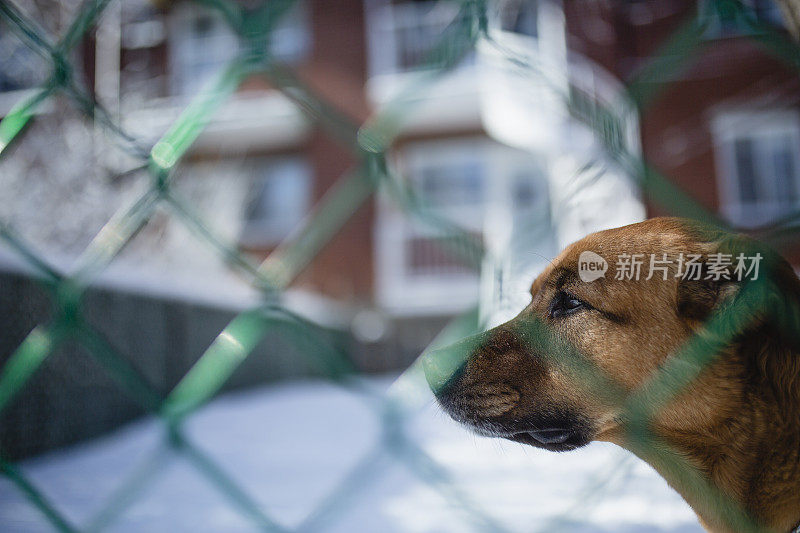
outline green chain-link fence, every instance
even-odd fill
[[[16,105],[0,124],[0,166],[7,155],[7,147],[24,134],[37,109],[59,92],[137,159],[150,175],[149,189],[128,209],[117,213],[93,239],[69,274],[59,272],[0,220],[0,237],[34,270],[48,290],[55,306],[51,320],[35,327],[5,363],[0,374],[0,411],[7,407],[51,354],[65,342],[77,342],[115,378],[120,387],[164,424],[168,436],[159,450],[111,495],[101,510],[85,524],[72,524],[17,467],[0,456],[0,469],[59,531],[95,531],[110,525],[143,490],[174,453],[181,454],[259,528],[271,531],[287,530],[265,513],[259,504],[186,436],[182,423],[222,388],[227,379],[270,330],[277,330],[299,346],[330,379],[359,392],[381,419],[383,430],[373,452],[366,455],[327,500],[323,501],[297,529],[310,531],[325,523],[324,518],[354,500],[359,486],[375,472],[377,455],[388,451],[466,512],[478,526],[488,531],[505,531],[505,527],[483,511],[451,482],[447,472],[404,432],[403,419],[414,405],[404,384],[421,380],[419,365],[413,364],[383,396],[361,386],[345,353],[327,340],[319,327],[288,311],[281,303],[281,293],[360,206],[382,189],[408,216],[442,230],[442,242],[477,270],[484,254],[480,241],[425,205],[408,184],[393,173],[386,157],[416,96],[459,63],[481,40],[536,76],[536,67],[491,39],[485,0],[461,0],[459,14],[424,61],[426,68],[366,124],[356,124],[316,94],[270,54],[269,35],[294,1],[273,0],[251,9],[227,0],[203,0],[198,3],[219,11],[241,41],[240,53],[205,91],[195,97],[163,137],[151,147],[127,134],[77,79],[70,59],[73,49],[94,27],[111,0],[88,0],[60,40],[56,41],[10,2],[0,2],[0,14],[24,42],[51,65],[50,77],[33,95]],[[258,265],[211,229],[172,186],[174,170],[213,115],[247,77],[260,76],[282,92],[318,124],[350,148],[358,164],[331,189],[297,233]],[[188,227],[235,268],[250,276],[263,295],[263,304],[233,319],[165,398],[82,315],[82,299],[88,287],[152,216],[156,208],[164,208]],[[644,454],[660,450],[659,460],[696,491],[696,499],[712,504],[739,532],[762,530],[744,511],[649,431],[648,419],[696,377],[731,335],[758,313],[771,278],[748,284],[740,303],[708,321],[705,334],[692,339],[667,362],[645,387],[626,398],[631,449]],[[800,49],[783,34],[761,23],[738,0],[709,1],[666,42],[628,84],[626,96],[643,110],[666,85],[660,81],[680,72],[704,46],[704,33],[710,18],[724,14],[767,50],[796,69],[800,66]],[[672,213],[725,228],[724,222],[709,213],[618,140],[622,121],[615,107],[604,106],[573,87],[563,98],[573,115],[596,130],[612,160],[619,164],[652,202]],[[611,396],[623,394],[611,377],[602,375],[571,347],[561,347],[562,361]],[[472,311],[454,320],[435,340],[428,351],[447,345],[480,329],[477,311]],[[784,238],[797,230],[797,215],[783,219],[767,237]],[[602,498],[603,477],[590,484],[586,497]],[[557,530],[559,521],[544,525],[542,530]],[[540,338],[550,338],[542,328]]]

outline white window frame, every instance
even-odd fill
[[[395,315],[442,315],[460,312],[477,303],[480,292],[480,273],[467,271],[411,274],[406,268],[410,260],[406,244],[413,238],[435,235],[435,231],[419,223],[412,226],[409,222],[409,215],[398,209],[391,200],[382,194],[378,201],[378,213],[375,231],[376,299],[386,311]],[[473,157],[483,168],[482,176],[483,182],[482,201],[479,205],[459,207],[450,212],[456,215],[462,227],[488,239],[492,239],[492,214],[509,208],[510,188],[518,178],[521,170],[528,168],[535,157],[531,154],[505,146],[484,137],[458,139],[444,139],[409,143],[400,150],[396,163],[399,174],[410,179],[423,168],[437,166],[452,161],[462,162]],[[546,191],[547,176],[543,165],[541,178]],[[549,203],[549,193],[537,201]]]
[[[761,110],[743,110],[722,112],[713,117],[711,124],[721,213],[732,223],[745,227],[753,227],[771,222],[789,210],[800,208],[800,111],[787,109],[765,111]],[[735,141],[742,139],[754,140],[756,175],[766,176],[773,173],[768,156],[758,149],[760,144],[776,136],[783,136],[796,148],[790,152],[793,158],[795,193],[795,202],[792,207],[781,201],[775,180],[767,180],[761,183],[767,185],[767,197],[753,202],[744,202],[740,197],[740,187],[736,164]]]
[[[217,63],[219,70],[236,57],[240,44],[238,37],[219,11],[211,8],[202,8],[194,4],[181,3],[172,9],[169,19],[169,53],[170,87],[172,95],[194,95],[209,79],[197,79],[195,58],[199,56],[206,58],[210,57],[212,62]],[[311,49],[310,8],[305,0],[297,0],[287,13],[283,15],[270,35],[274,42],[272,51],[277,59],[290,63],[299,62],[307,56]],[[193,25],[200,16],[211,16],[215,23],[214,34],[207,38],[201,51],[196,50],[197,41],[192,38]]]
[[[242,227],[239,239],[240,245],[253,248],[277,246],[299,227],[311,209],[314,183],[312,166],[305,157],[298,155],[257,158],[247,167],[247,173],[250,177],[245,202],[242,206]],[[295,206],[293,210],[297,214],[290,221],[283,219],[275,224],[268,221],[252,221],[247,218],[248,201],[252,200],[254,194],[258,194],[255,190],[271,179],[275,179],[284,172],[295,173],[294,179],[299,179],[305,182],[302,186],[305,190],[299,205]]]

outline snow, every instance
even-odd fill
[[[284,527],[339,532],[446,533],[484,530],[466,513],[380,444],[381,424],[377,400],[391,381],[384,378],[361,381],[359,392],[316,381],[295,382],[226,394],[198,411],[185,425],[188,438],[256,501],[262,511]],[[700,533],[693,513],[653,470],[630,454],[611,445],[596,443],[575,452],[554,454],[518,444],[473,436],[443,414],[420,384],[399,383],[389,393],[415,396],[404,404],[411,417],[404,422],[405,431],[420,448],[444,468],[460,493],[508,531],[643,532]],[[184,455],[164,448],[163,426],[156,420],[145,418],[102,438],[20,463],[19,468],[73,524],[88,524],[108,498],[144,464],[153,472],[109,531],[131,532],[192,531],[255,531],[258,527],[236,508]],[[0,479],[0,524],[5,532],[51,531],[41,515],[28,504],[9,480]],[[332,510],[305,524],[304,519],[332,494],[343,498]],[[353,493],[339,489],[343,479],[357,466],[363,477],[351,477]]]

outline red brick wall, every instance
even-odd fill
[[[776,58],[747,36],[708,39],[675,76],[664,80],[640,114],[644,157],[652,166],[707,209],[716,211],[719,207],[718,189],[710,122],[714,110],[724,106],[767,109],[778,106],[800,106],[800,78],[795,70]],[[667,41],[697,10],[696,2],[684,0],[648,0],[637,2],[623,2],[567,0],[565,4],[570,47],[600,63],[623,81],[630,81],[653,53],[658,53]],[[649,200],[648,215],[655,216],[669,213],[662,207]]]
[[[364,88],[366,81],[366,48],[363,5],[362,0],[339,0],[335,1],[313,0],[311,4],[312,50],[308,61],[297,67],[297,74],[313,91],[354,124],[361,124],[369,114]],[[373,262],[372,230],[374,218],[374,202],[370,199],[363,205],[315,258],[300,278],[299,284],[322,292],[337,299],[358,300],[372,300]],[[344,139],[331,132],[322,124],[314,124],[305,152],[311,163],[314,174],[314,204],[318,202],[340,178],[358,163],[352,153],[352,139]]]

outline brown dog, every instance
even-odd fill
[[[441,405],[454,418],[487,436],[496,436],[554,451],[571,450],[595,440],[609,441],[630,450],[652,465],[690,504],[707,530],[715,532],[754,530],[789,532],[800,524],[800,320],[800,281],[786,261],[749,241],[675,218],[659,218],[593,234],[565,249],[531,285],[532,302],[516,318],[489,331],[424,358],[425,373]],[[642,260],[638,277],[635,273],[630,258]],[[603,259],[609,266],[603,276]]]

